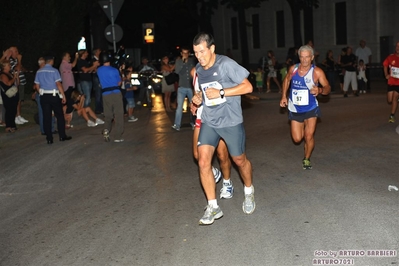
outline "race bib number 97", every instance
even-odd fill
[[[309,103],[309,91],[307,90],[292,90],[292,101],[294,105],[303,106],[308,105]]]

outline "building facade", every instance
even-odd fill
[[[300,23],[302,40],[305,45],[310,35],[316,51],[320,54],[318,62],[322,62],[328,50],[332,50],[336,61],[342,48],[350,46],[355,50],[358,46],[361,39],[365,40],[367,45],[372,51],[372,63],[377,66],[381,64],[387,55],[393,52],[395,43],[399,40],[399,20],[396,16],[399,12],[399,0],[320,0],[319,7],[308,11],[300,11]],[[290,6],[286,0],[269,0],[261,3],[261,7],[246,9],[247,31],[247,38],[249,50],[249,61],[252,66],[258,65],[259,60],[262,56],[266,56],[268,50],[273,50],[278,61],[284,63],[289,48],[294,46],[293,20]],[[220,5],[212,18],[217,53],[225,54],[227,50],[231,51],[238,62],[242,62],[239,36],[237,12]]]

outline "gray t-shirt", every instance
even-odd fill
[[[206,90],[207,85],[221,89],[230,88],[242,83],[242,81],[248,77],[249,73],[248,71],[233,60],[226,56],[219,55],[217,53],[215,62],[213,66],[206,70],[203,69],[201,65],[197,64],[196,69],[198,76],[198,83],[203,92]],[[234,96],[224,97],[224,99],[219,98],[214,100],[206,100],[205,92],[203,94],[203,111],[201,117],[202,123],[204,123],[211,127],[218,128],[231,127],[243,123],[241,103],[241,96]]]

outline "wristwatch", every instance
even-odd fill
[[[220,95],[222,99],[224,98],[225,94],[224,88],[223,90],[222,88],[219,92]]]

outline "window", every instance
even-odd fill
[[[258,14],[254,14],[253,16],[252,14],[252,29],[253,47],[255,49],[259,49],[260,47],[260,31],[259,20],[259,16]]]
[[[304,29],[305,43],[306,43],[310,40],[312,40],[314,43],[313,24],[313,6],[304,8],[303,16],[304,20]]]
[[[285,30],[284,15],[284,11],[277,11],[276,14],[276,31],[277,47],[285,47]]]
[[[343,45],[347,44],[347,31],[346,10],[346,2],[340,2],[335,4],[335,31],[336,37],[335,35],[337,45]]]
[[[235,18],[231,18],[231,33],[232,49],[237,49],[239,48],[238,33],[238,23],[237,18],[233,17]]]

